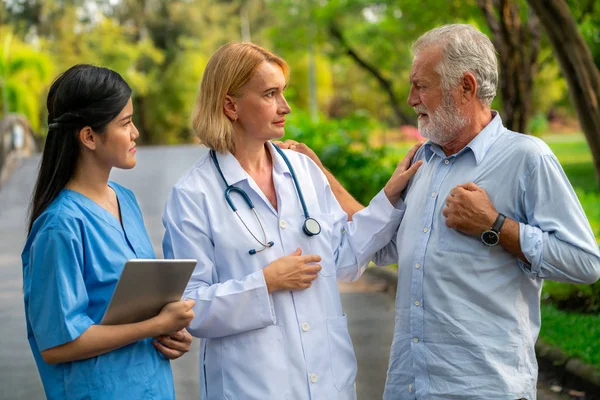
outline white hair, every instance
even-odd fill
[[[422,35],[414,44],[412,49],[415,56],[424,48],[438,47],[443,51],[442,58],[435,70],[440,74],[443,89],[448,90],[460,82],[464,73],[469,72],[473,74],[476,80],[478,87],[476,94],[481,103],[489,107],[496,94],[498,82],[498,68],[496,54],[493,44],[487,36],[469,24],[452,24],[441,26],[431,30]]]

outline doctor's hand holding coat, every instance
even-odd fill
[[[184,296],[195,300],[195,317],[188,330],[201,339],[200,364],[200,391],[202,400],[239,399],[355,399],[356,361],[336,282],[357,280],[373,255],[389,243],[404,212],[395,206],[405,186],[420,164],[408,168],[414,149],[386,186],[365,209],[355,214],[351,223],[336,200],[321,170],[308,157],[295,152],[276,148],[269,141],[283,137],[286,116],[291,111],[283,93],[287,85],[288,67],[284,60],[264,49],[250,43],[231,43],[220,48],[210,59],[203,75],[193,119],[194,129],[200,139],[210,150],[189,169],[170,192],[163,216],[166,231],[162,246],[166,258],[194,258],[199,260]]]
[[[111,326],[99,325],[106,310],[124,265],[129,258],[155,258],[136,198],[131,191],[108,179],[112,167],[130,169],[136,165],[135,142],[139,134],[132,121],[133,111],[130,88],[118,73],[108,69],[87,65],[76,65],[59,76],[50,88],[47,102],[49,128],[32,202],[28,238],[22,253],[24,297],[28,339],[41,377],[47,399],[175,399],[174,385],[169,359],[177,358],[190,349],[191,337],[185,329],[193,317],[193,300],[173,302],[164,307],[159,316],[137,323]]]

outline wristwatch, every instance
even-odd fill
[[[484,244],[488,246],[496,246],[499,242],[499,236],[501,228],[506,218],[506,216],[500,213],[499,213],[495,221],[490,229],[483,232],[481,236],[481,239]]]

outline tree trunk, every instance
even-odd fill
[[[533,78],[537,70],[537,61],[540,45],[540,32],[538,18],[531,12],[528,19],[525,23],[520,18],[518,5],[512,0],[476,0],[486,19],[493,36],[492,41],[499,55],[500,65],[499,85],[503,108],[503,122],[510,129],[517,132],[525,132],[527,128],[527,123],[531,113],[531,98],[533,82]]]
[[[600,189],[600,73],[594,62],[592,55],[586,43],[578,30],[576,23],[565,1],[561,0],[527,0],[531,7],[538,16],[547,33],[555,54],[559,61],[563,75],[567,81],[571,98],[577,112],[578,118],[590,148],[596,173],[596,180]]]

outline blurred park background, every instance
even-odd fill
[[[410,48],[414,39],[433,27],[448,23],[471,23],[491,37],[499,54],[501,86],[493,105],[510,129],[543,138],[555,152],[577,193],[596,235],[600,239],[600,196],[598,174],[600,163],[600,0],[381,0],[18,0],[3,0],[0,6],[0,118],[15,114],[24,115],[40,148],[47,129],[45,97],[50,84],[57,74],[76,63],[90,63],[111,68],[121,73],[133,88],[134,120],[140,132],[139,145],[162,145],[194,143],[189,127],[190,116],[204,66],[213,51],[229,41],[252,41],[286,58],[292,70],[286,95],[293,109],[286,126],[286,137],[305,142],[315,149],[324,162],[357,199],[365,203],[383,186],[399,159],[419,137],[414,111],[406,104],[412,58]],[[600,367],[600,282],[590,286],[545,282],[541,339],[590,364]],[[5,154],[15,145],[7,135],[1,135],[0,169]]]

